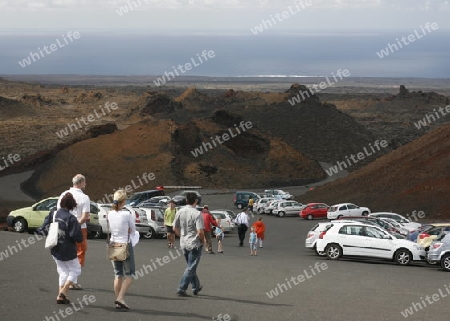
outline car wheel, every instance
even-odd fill
[[[151,239],[155,237],[155,232],[153,228],[151,226],[149,230],[147,233],[142,234],[142,236],[146,239]]]
[[[312,220],[313,219],[313,215],[311,214],[310,213],[307,217],[308,220]]]
[[[365,212],[362,212],[362,216],[367,216],[369,213],[367,211],[363,211]]]
[[[285,213],[283,212],[278,212],[278,216],[280,217],[284,217],[285,215]]]
[[[243,208],[242,204],[238,204],[237,206],[240,210],[241,209]]]
[[[450,253],[445,255],[441,258],[441,266],[445,271],[450,272]]]
[[[338,221],[342,216],[343,215],[338,215],[337,218]]]
[[[406,249],[400,249],[396,251],[394,255],[394,258],[397,263],[401,265],[409,265],[412,261],[412,255],[410,251]]]
[[[22,218],[18,218],[14,223],[14,225],[13,227],[15,231],[19,233],[23,233],[27,228],[27,222],[26,220]]]
[[[262,214],[262,209],[260,208],[258,208],[257,211],[258,214]]]
[[[339,245],[335,244],[328,244],[325,249],[325,253],[328,258],[332,260],[338,260],[342,255],[342,249]]]

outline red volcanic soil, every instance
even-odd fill
[[[410,143],[401,147],[394,151],[377,159],[377,160],[345,177],[309,192],[300,198],[303,203],[318,201],[323,201],[330,205],[343,202],[352,202],[358,205],[369,207],[372,212],[379,211],[389,211],[406,214],[416,211],[425,211],[427,219],[450,219],[450,122],[431,131]]]

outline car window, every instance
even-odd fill
[[[328,209],[329,212],[333,212],[337,210],[337,207],[335,206],[333,206]]]
[[[95,206],[92,202],[90,205],[90,213],[94,214],[98,214],[99,212],[99,210],[97,206]]]
[[[53,207],[56,207],[57,203],[57,199],[49,199],[51,200],[46,200],[40,203],[36,206],[36,210],[39,211],[48,211],[53,209]]]
[[[215,218],[226,219],[226,215],[221,213],[212,213]]]
[[[356,206],[352,204],[350,204],[346,207],[349,209],[356,209]]]
[[[347,206],[346,205],[339,207],[339,209],[340,211],[348,209],[347,208]]]
[[[379,230],[375,228],[371,227],[366,227],[365,230],[366,235],[369,237],[377,238],[382,239],[385,234],[383,233]]]
[[[365,235],[364,232],[364,230],[362,226],[352,225],[346,225],[348,226],[344,226],[339,230],[339,234],[356,235]]]

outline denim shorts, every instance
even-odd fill
[[[115,277],[133,276],[135,273],[135,269],[134,250],[130,242],[129,244],[128,249],[129,254],[126,260],[124,261],[111,261],[113,266],[114,270]]]

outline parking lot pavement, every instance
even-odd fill
[[[69,297],[74,304],[71,315],[62,317],[58,310],[70,306],[56,305],[57,274],[55,265],[44,245],[43,239],[31,245],[30,235],[11,232],[0,232],[0,253],[8,250],[8,257],[2,256],[0,263],[0,304],[2,320],[121,320],[309,320],[363,320],[367,321],[392,320],[403,320],[402,312],[412,306],[413,314],[405,319],[411,320],[447,320],[450,312],[450,294],[446,297],[442,296],[431,304],[426,302],[426,297],[446,290],[445,286],[450,287],[449,274],[435,267],[430,267],[423,263],[416,263],[411,266],[399,266],[391,262],[368,260],[353,261],[349,260],[331,261],[317,257],[313,252],[304,248],[304,242],[307,231],[319,221],[307,221],[294,217],[279,218],[262,216],[267,228],[265,247],[258,250],[258,257],[249,256],[248,244],[239,248],[236,232],[226,235],[224,243],[224,254],[203,254],[198,272],[204,287],[198,296],[176,297],[175,291],[185,266],[184,259],[176,249],[169,250],[164,239],[141,240],[135,249],[137,277],[130,289],[126,300],[131,309],[128,313],[114,310],[113,275],[111,263],[106,260],[105,240],[89,240],[86,265],[79,280],[85,290],[71,292]],[[212,208],[229,206],[230,195],[208,196],[204,199]]]

